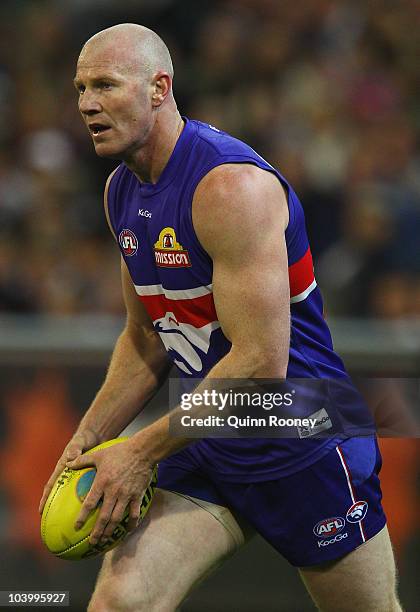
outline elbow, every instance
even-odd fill
[[[285,379],[287,374],[288,358],[285,359],[283,356],[273,355],[261,355],[260,360],[255,363],[253,376],[256,378],[264,378]]]
[[[289,348],[281,350],[277,347],[250,347],[252,348],[236,347],[232,346],[231,352],[232,356],[236,356],[242,361],[243,365],[244,377],[255,378],[269,378],[282,379],[286,378],[289,358]]]

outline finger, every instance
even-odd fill
[[[51,486],[46,485],[43,490],[43,493],[39,504],[39,508],[38,509],[40,514],[42,515],[44,507],[49,495],[52,488]]]
[[[114,508],[116,504],[116,497],[113,495],[108,495],[104,500],[98,517],[95,523],[94,529],[92,531],[89,540],[90,544],[93,545],[97,544],[102,538],[105,530],[111,518]]]
[[[51,482],[51,477],[50,479],[45,486],[43,490],[42,496],[39,505],[39,513],[42,514],[45,504],[52,489],[53,485],[55,481]]]
[[[81,528],[90,514],[97,506],[103,494],[102,488],[93,485],[85,499],[83,503],[80,511],[75,523],[75,529],[76,531]]]
[[[134,530],[140,522],[140,515],[142,495],[141,497],[134,499],[130,502],[129,511],[129,520],[127,526],[127,530],[130,531]]]
[[[76,445],[69,447],[66,452],[66,461],[67,463],[74,460],[82,454],[82,450],[83,450],[81,445]]]
[[[66,463],[67,467],[72,468],[70,469],[76,470],[81,469],[87,467],[95,467],[97,464],[97,459],[92,455],[81,455],[76,458],[72,460],[68,460]]]
[[[108,523],[104,531],[101,539],[105,541],[110,537],[111,537],[114,531],[122,519],[124,515],[127,504],[127,500],[118,499],[118,500],[114,507],[112,514]]]
[[[47,482],[43,490],[43,493],[40,502],[39,507],[39,511],[41,515],[46,502],[46,501],[57,479],[63,470],[65,465],[64,461],[58,462],[54,471]]]
[[[44,486],[43,492],[39,505],[39,513],[42,515],[45,504],[52,489],[53,485],[53,484],[50,485],[48,484]]]

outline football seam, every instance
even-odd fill
[[[87,536],[86,536],[76,543],[58,553],[53,553],[57,556],[61,556],[66,553],[78,546],[90,538],[90,534]]]

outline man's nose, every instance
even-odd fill
[[[90,115],[101,111],[102,109],[100,104],[97,99],[97,97],[94,92],[90,91],[86,89],[80,97],[79,102],[79,109],[82,114]]]

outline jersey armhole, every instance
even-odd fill
[[[119,167],[119,166],[113,170],[107,179],[104,191],[104,202],[103,200],[105,216],[110,230],[116,242],[118,242],[114,229],[111,222],[109,211],[108,197],[109,189],[111,182]]]

